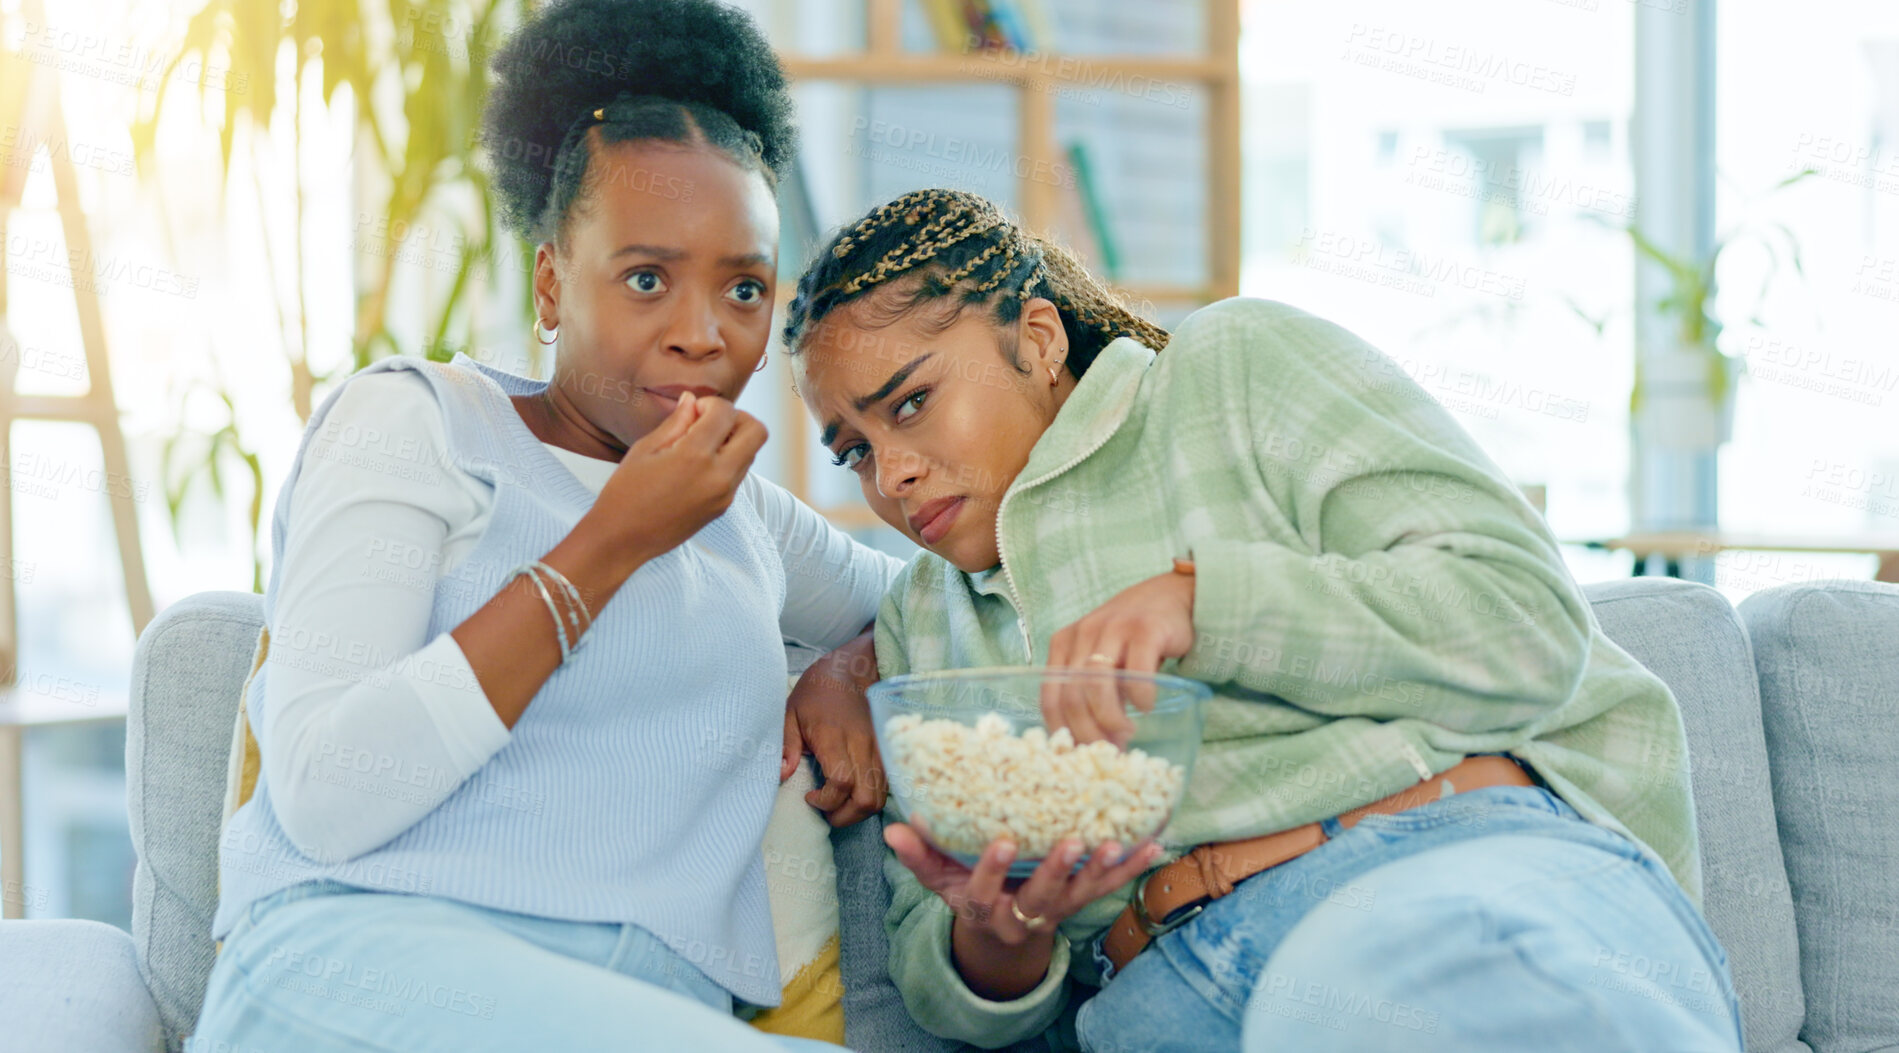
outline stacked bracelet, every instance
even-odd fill
[[[566,576],[537,558],[515,568],[508,576],[509,580],[525,572],[540,594],[554,621],[563,665],[584,641],[587,630],[591,628],[592,616],[588,614],[584,621],[582,616],[587,610],[579,591]],[[552,578],[564,597],[566,609],[556,602],[542,577]]]

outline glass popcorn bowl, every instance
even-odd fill
[[[1176,676],[1109,670],[992,667],[903,675],[874,683],[867,692],[890,790],[906,818],[934,848],[972,868],[996,837],[1010,837],[1018,847],[1009,876],[1026,878],[1064,837],[1081,837],[1084,847],[1078,870],[1098,846],[1112,839],[1125,851],[1163,831],[1185,791],[1201,742],[1208,685]],[[1106,740],[1077,745],[1066,728],[1049,735],[1040,706],[1045,691],[1113,700],[1134,725],[1124,748]]]

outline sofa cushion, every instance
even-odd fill
[[[215,952],[209,929],[216,909],[217,843],[231,735],[231,700],[248,673],[262,616],[262,597],[253,593],[203,592],[185,598],[164,609],[142,632],[135,651],[127,727],[126,765],[130,831],[137,856],[133,890],[133,935],[138,963],[165,1026],[166,1049],[176,1053],[194,1026]]]
[[[260,764],[238,702],[265,653],[261,596],[249,593],[208,592],[191,595],[166,608],[142,633],[135,654],[127,738],[127,772],[131,831],[138,862],[135,874],[133,931],[138,963],[163,1020],[167,1050],[176,1053],[195,1024],[216,951],[209,932],[217,902],[218,839],[223,821],[252,791]],[[813,782],[809,763],[783,787],[765,848],[775,916],[794,913],[800,923],[780,933],[779,954],[787,985],[788,1004],[753,1021],[761,1029],[783,1034],[841,1037],[843,1023],[828,825],[801,801]],[[786,641],[787,668],[794,677],[820,656],[817,651]]]
[[[156,1053],[166,1047],[160,1016],[140,972],[132,939],[121,928],[90,920],[62,919],[0,922],[0,1038],[0,1053],[46,1053],[50,1051],[83,1051],[87,1053]]]
[[[888,972],[888,945],[883,919],[891,899],[883,871],[882,814],[878,813],[857,824],[832,831],[836,867],[845,1015],[845,1045],[851,1049],[875,1053],[898,1051],[905,1053],[949,1053],[973,1047],[926,1033],[910,1017]]]
[[[1893,817],[1899,784],[1899,586],[1876,582],[1835,581],[1779,586],[1750,596],[1739,607],[1753,642],[1764,708],[1766,740],[1773,758],[1773,788],[1800,939],[1801,969],[1806,999],[1804,1038],[1819,1053],[1899,1049],[1899,821]]]
[[[1742,1014],[1747,1048],[1758,1053],[1787,1053],[1807,1049],[1798,1039],[1803,1017],[1798,943],[1775,816],[1761,708],[1748,637],[1730,602],[1713,588],[1672,578],[1638,578],[1587,585],[1583,591],[1609,639],[1667,682],[1681,709],[1688,741],[1698,837],[1702,852],[1704,913],[1728,955]]]
[[[1802,1019],[1798,946],[1776,829],[1752,658],[1745,633],[1730,603],[1713,589],[1674,579],[1648,578],[1593,584],[1583,589],[1608,637],[1668,683],[1684,713],[1703,862],[1705,912],[1731,959],[1749,1049],[1769,1053],[1800,1053],[1808,1048],[1796,1038]],[[848,1045],[865,1050],[956,1050],[973,1048],[927,1035],[910,1020],[889,977],[882,917],[890,898],[881,874],[880,818],[834,834],[838,862]]]

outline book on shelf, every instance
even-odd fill
[[[969,34],[963,14],[961,0],[917,0],[928,20],[938,50],[950,53],[961,53],[967,49]]]
[[[1207,210],[1204,111],[1191,100],[1181,107],[1127,93],[1099,90],[1059,100],[1055,128],[1074,173],[1074,183],[1094,218],[1093,229],[1107,240],[1101,274],[1125,285],[1199,286],[1206,281]],[[1078,154],[1073,144],[1084,144]]]
[[[986,0],[990,10],[991,19],[996,25],[1007,47],[1017,52],[1029,52],[1037,49],[1031,36],[1029,26],[1016,0]]]
[[[939,50],[948,53],[994,50],[1030,51],[1034,49],[1036,36],[1031,27],[1032,23],[1017,0],[918,0]]]
[[[998,50],[1007,46],[1007,42],[990,6],[989,0],[960,0],[966,42],[973,46],[965,50]]]
[[[1067,155],[1072,171],[1071,189],[1063,196],[1072,202],[1080,223],[1069,228],[1078,232],[1085,231],[1087,244],[1091,246],[1093,258],[1083,257],[1101,278],[1116,283],[1121,279],[1120,255],[1094,171],[1090,150],[1083,141],[1077,139],[1068,144]]]

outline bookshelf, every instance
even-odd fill
[[[990,87],[1006,102],[979,116],[1014,126],[1013,211],[1025,227],[1075,247],[1075,239],[1062,231],[1061,189],[1056,181],[1034,176],[1066,164],[1070,156],[1059,132],[1061,101],[1106,85],[1189,85],[1198,96],[1193,137],[1200,149],[1198,220],[1201,257],[1193,280],[1116,277],[1110,282],[1125,299],[1151,315],[1156,304],[1195,307],[1238,294],[1240,262],[1241,143],[1240,139],[1239,0],[1200,0],[1194,5],[1202,23],[1198,50],[1150,54],[1131,33],[1125,50],[1028,51],[1002,50],[923,50],[906,31],[905,16],[921,18],[920,5],[902,0],[862,0],[863,47],[846,53],[816,55],[780,48],[780,59],[795,86],[836,82],[863,88],[947,90]],[[814,448],[807,414],[790,391],[787,370],[778,417],[785,486],[845,530],[883,526],[861,501],[829,502],[814,499],[811,467]],[[820,220],[816,236],[822,238],[839,220]],[[861,204],[865,208],[892,195],[882,194]],[[918,127],[928,127],[929,113],[916,117]]]

